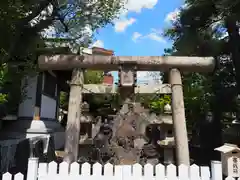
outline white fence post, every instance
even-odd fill
[[[11,175],[8,171],[7,173],[4,173],[2,177],[2,180],[12,180],[12,173]]]
[[[200,169],[201,179],[204,180],[210,180],[210,171],[208,166],[201,166]]]
[[[222,174],[222,163],[219,161],[212,161],[211,164],[211,168],[212,180],[221,180],[223,179]]]
[[[57,169],[58,165],[56,162],[46,163],[39,163],[39,158],[28,158],[28,164],[27,175],[26,180],[36,180],[44,175],[48,179],[54,179],[59,177],[59,175],[67,180],[79,178],[83,178],[87,179],[91,177],[95,180],[100,179],[107,179],[105,180],[114,179],[122,180],[135,179],[133,180],[141,179],[145,179],[152,180],[156,179],[161,180],[201,180],[223,180],[222,171],[222,163],[218,161],[211,161],[211,179],[210,176],[210,171],[209,167],[200,167],[196,165],[189,166],[181,165],[177,167],[171,164],[165,167],[161,164],[155,165],[155,176],[154,173],[154,166],[150,164],[143,166],[139,164],[129,165],[117,165],[107,164],[103,166],[99,163],[95,163],[92,167],[93,171],[91,176],[91,166],[88,162],[81,165],[81,174],[79,173],[80,168],[79,164],[75,162],[71,164],[69,170],[69,164],[63,162],[59,164],[59,171],[57,174]],[[14,180],[23,180],[24,178],[22,174],[20,173],[13,175],[7,172],[8,173],[3,174],[3,180],[12,180],[14,176]],[[233,178],[229,177],[224,180],[234,180]],[[104,174],[101,173],[104,167]],[[166,173],[164,172],[166,167]],[[178,173],[176,172],[178,167]]]
[[[23,180],[24,178],[23,174],[22,173],[18,173],[14,175],[14,180]]]
[[[32,157],[28,159],[28,163],[27,176],[27,180],[37,180],[38,172],[38,158],[36,158]]]

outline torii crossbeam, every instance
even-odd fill
[[[64,70],[78,68],[98,70],[105,70],[116,71],[119,69],[119,65],[124,64],[135,64],[138,71],[166,71],[170,69],[175,68],[185,72],[208,72],[213,70],[215,66],[214,58],[210,57],[186,57],[182,56],[178,57],[172,56],[110,56],[90,55],[86,55],[82,56],[78,55],[54,55],[52,56],[40,56],[38,60],[39,68],[43,70]]]

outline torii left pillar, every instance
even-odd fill
[[[82,69],[78,68],[75,68],[72,73],[72,77],[70,87],[69,103],[68,108],[68,114],[66,131],[65,140],[65,151],[66,155],[64,159],[64,161],[68,162],[69,163],[76,162],[78,159],[79,144],[80,132],[80,120],[82,112],[82,90],[84,82],[84,73]]]

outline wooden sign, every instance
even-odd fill
[[[240,175],[240,161],[239,154],[234,154],[234,155],[228,158],[228,162],[227,163],[228,167],[228,171],[227,175],[230,176],[235,177],[239,177]]]
[[[240,176],[239,175],[239,157],[233,156],[232,159],[232,172],[234,175],[238,175],[236,177]]]
[[[221,152],[221,156],[222,166],[223,174],[226,176],[236,177],[240,177],[240,148],[237,147],[239,146],[232,144],[225,144],[222,146],[214,149],[216,150],[220,152]]]

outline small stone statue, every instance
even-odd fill
[[[213,116],[212,112],[208,112],[206,115],[206,123],[212,123],[213,121]]]
[[[110,144],[110,140],[112,137],[112,131],[111,127],[107,124],[103,124],[100,128],[99,132],[93,140],[94,148],[92,155],[93,156],[92,158],[99,162],[103,162],[103,163],[110,159],[113,154],[112,153],[111,147]]]
[[[150,164],[154,165],[158,164],[160,156],[160,149],[157,143],[158,140],[160,140],[160,136],[159,138],[157,138],[160,133],[159,128],[154,124],[150,124],[146,129],[146,137],[148,138],[148,142],[143,146],[141,159],[142,163],[152,163]]]

